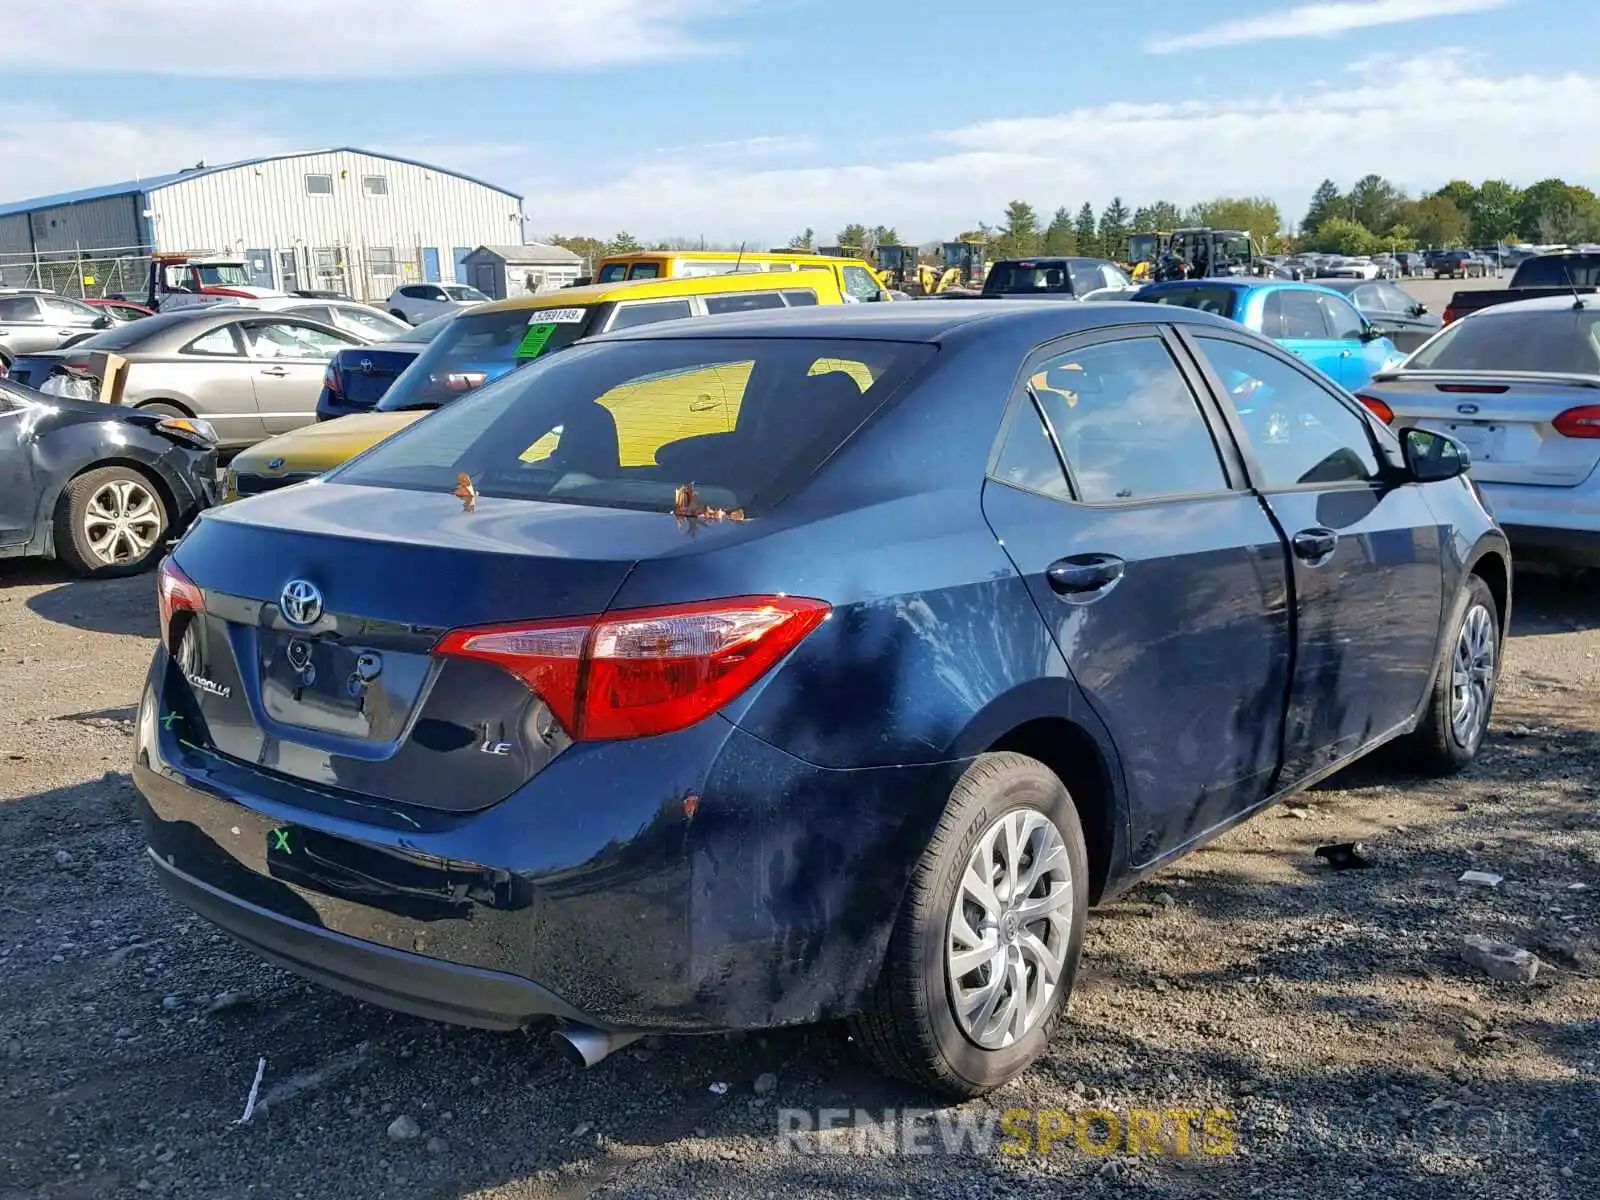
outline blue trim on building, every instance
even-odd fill
[[[0,217],[32,212],[39,209],[71,205],[124,195],[141,195],[147,199],[150,193],[175,184],[234,169],[312,155],[349,152],[406,164],[458,178],[498,192],[516,200],[520,209],[524,196],[464,173],[417,160],[355,147],[344,146],[315,150],[298,151],[256,157],[222,164],[0,204]],[[149,204],[141,203],[141,211]]]

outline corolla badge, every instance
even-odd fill
[[[1480,406],[1473,403],[1466,403],[1458,405],[1457,412],[1462,415],[1472,415],[1477,414],[1480,410]]]
[[[309,626],[319,619],[323,611],[323,597],[319,589],[307,580],[294,579],[285,584],[280,595],[280,607],[286,621],[291,625],[301,627]]]

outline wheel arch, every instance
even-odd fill
[[[179,398],[167,396],[148,396],[137,401],[132,407],[139,410],[147,409],[157,405],[164,405],[177,409],[186,417],[194,418],[198,415],[193,405]]]
[[[1509,625],[1511,601],[1511,564],[1508,556],[1498,545],[1483,546],[1469,562],[1465,574],[1480,577],[1489,589],[1496,604],[1500,638],[1502,643],[1506,637]]]

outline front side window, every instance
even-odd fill
[[[1379,466],[1368,423],[1305,372],[1260,349],[1229,340],[1202,335],[1197,338],[1238,414],[1262,475],[1262,485],[1268,489],[1369,481],[1377,477]]]
[[[875,277],[863,267],[848,266],[843,269],[843,276],[846,292],[857,301],[869,301],[877,299],[881,290]]]
[[[1031,375],[1028,387],[1046,417],[1065,458],[1079,500],[1090,503],[1112,503],[1225,491],[1228,483],[1210,431],[1193,392],[1160,338],[1140,337],[1084,347],[1043,362]]]
[[[244,287],[250,285],[250,278],[243,265],[230,263],[200,264],[194,268],[202,287]]]
[[[1360,316],[1350,303],[1336,295],[1322,295],[1317,297],[1317,302],[1322,309],[1325,322],[1335,340],[1345,341],[1358,340],[1362,337],[1365,325]]]
[[[602,283],[611,283],[623,281],[627,276],[629,263],[612,263],[602,267],[598,273],[597,282]]]
[[[655,262],[639,262],[632,265],[627,274],[627,279],[652,279],[660,277],[661,273],[660,263]]]
[[[793,307],[814,306],[818,305],[818,297],[815,291],[807,289],[784,290],[782,295],[788,306]]]
[[[57,297],[45,297],[40,300],[47,321],[56,322],[77,326],[92,326],[99,316],[92,307]]]
[[[758,516],[772,508],[831,455],[937,351],[927,344],[794,338],[749,339],[649,338],[582,345],[506,376],[388,440],[337,472],[349,484],[449,493],[464,472],[482,496],[672,512],[679,487],[692,482],[702,504]]]
[[[243,332],[252,357],[260,359],[288,358],[295,359],[330,359],[335,352],[352,344],[350,340],[307,326],[282,322],[262,322],[244,326]]]

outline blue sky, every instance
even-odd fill
[[[810,225],[826,238],[848,220],[888,223],[915,240],[954,235],[1023,198],[1042,208],[1238,194],[1272,194],[1292,220],[1323,176],[1347,182],[1372,169],[1419,190],[1458,176],[1529,182],[1549,174],[1600,185],[1600,141],[1587,134],[1600,103],[1600,5],[1580,0],[1351,0],[1305,5],[1243,0],[1209,9],[1179,0],[1082,0],[989,8],[944,0],[232,0],[49,1],[0,42],[0,200],[280,150],[345,143],[421,157],[525,191],[531,231],[780,241]]]

